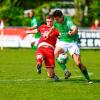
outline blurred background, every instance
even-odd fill
[[[26,20],[29,20],[25,17],[25,13],[30,9],[33,9],[35,12],[37,16],[41,21],[43,24],[45,21],[44,16],[49,13],[50,13],[54,10],[57,9],[61,9],[65,15],[73,17],[74,22],[79,26],[89,27],[94,21],[96,19],[100,19],[100,1],[98,0],[0,0],[0,19],[4,19],[6,22],[5,24],[8,26],[23,26],[28,25],[28,22],[30,22]]]
[[[4,26],[7,27],[21,27],[30,26],[30,22],[31,20],[32,19],[28,18],[28,13],[30,10],[34,10],[35,14],[36,17],[40,20],[41,24],[45,23],[45,16],[52,13],[54,10],[58,9],[62,10],[62,11],[64,15],[72,17],[73,20],[75,24],[79,27],[79,31],[81,47],[87,47],[92,48],[90,47],[99,48],[100,46],[100,29],[99,31],[100,23],[100,0],[0,0],[0,20],[3,20]],[[20,40],[17,38],[15,37],[17,40],[10,40],[11,43],[11,41],[17,41],[17,48],[19,45],[22,47],[30,47],[29,42],[29,36],[27,36],[27,39],[24,38],[24,41]],[[25,34],[23,33],[25,33],[22,29],[22,31],[15,33],[21,37],[21,39],[23,38]],[[2,40],[4,42],[2,43],[0,42],[0,45],[4,44],[5,47],[7,47],[6,42],[5,44],[4,41],[8,41],[9,41],[9,40],[1,39],[0,40],[1,42]],[[29,44],[26,46],[21,46],[23,43],[25,44]],[[6,31],[8,35],[8,30],[7,31]],[[20,44],[19,40],[20,41],[22,42]],[[90,30],[91,28],[92,30],[92,31]],[[13,29],[8,29],[11,30]],[[15,43],[14,45],[16,45]],[[11,31],[10,32],[11,34]],[[2,36],[1,37],[2,39]]]

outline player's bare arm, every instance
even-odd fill
[[[29,27],[24,27],[28,30],[33,30],[38,28],[38,26],[36,24],[35,26]]]
[[[26,34],[35,34],[39,32],[39,30],[37,29],[33,29],[35,30],[28,30],[27,29]]]

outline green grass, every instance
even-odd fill
[[[67,65],[69,70],[71,71],[72,75],[68,80],[64,80],[64,77],[63,72],[56,63],[56,68],[55,70],[56,72],[61,78],[59,82],[55,82],[47,77],[47,74],[45,68],[42,69],[42,74],[40,75],[39,76],[36,72],[35,65],[36,67],[35,58],[35,52],[30,49],[12,49],[4,48],[4,50],[2,51],[0,51],[0,100],[100,100],[100,50],[81,50],[82,60],[87,67],[89,73],[93,73],[90,76],[94,83],[92,84],[87,84],[79,69],[77,67],[70,56],[69,61]]]

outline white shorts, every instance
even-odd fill
[[[39,39],[40,38],[36,38],[32,37],[31,40],[31,44],[33,42],[35,46],[37,46]]]
[[[71,56],[74,54],[76,54],[80,55],[80,51],[79,46],[77,42],[73,42],[69,43],[68,42],[58,41],[56,45],[56,47],[59,47],[63,49],[64,51],[65,52],[70,51],[68,52],[72,55]]]

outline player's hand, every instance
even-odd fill
[[[73,35],[73,32],[69,31],[68,33],[69,35]]]
[[[71,36],[78,33],[78,28],[75,26],[73,26],[73,28],[69,30],[68,34]]]
[[[71,30],[67,33],[71,36],[74,35],[74,34],[73,30]]]

